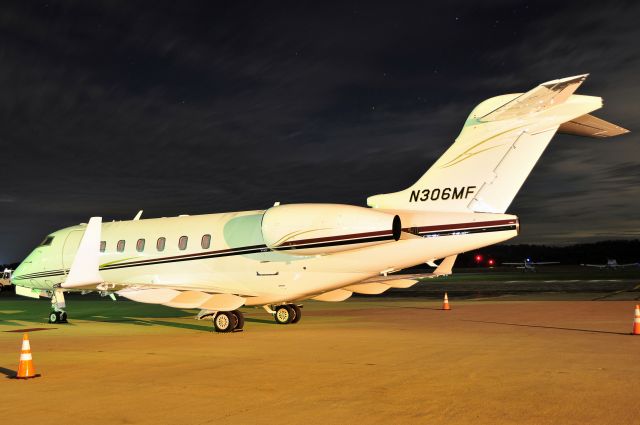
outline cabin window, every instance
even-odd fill
[[[54,238],[53,236],[48,236],[41,242],[40,246],[50,246]]]
[[[187,248],[188,238],[187,236],[181,236],[179,240],[179,242],[178,246],[180,250],[184,250]]]
[[[100,252],[105,252],[106,250],[106,241],[101,241],[100,244]]]
[[[125,248],[125,240],[119,240],[117,244],[117,251],[119,252],[123,252]]]
[[[165,247],[166,239],[165,237],[161,237],[159,238],[158,238],[156,246],[157,247],[157,251],[162,252],[160,251],[164,251]]]
[[[209,249],[210,247],[211,239],[211,235],[209,234],[205,234],[204,236],[203,234],[201,241],[201,245],[202,249]]]
[[[137,253],[138,252],[142,252],[144,251],[145,243],[145,239],[141,238],[142,239],[138,239],[136,246]]]

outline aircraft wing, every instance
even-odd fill
[[[452,274],[452,268],[458,255],[455,255],[444,258],[433,273],[404,274],[391,274],[381,275],[369,278],[359,283],[382,283],[400,280],[412,280],[417,282],[419,279],[433,278],[441,276],[446,276]]]
[[[438,275],[434,273],[419,273],[417,274],[396,274],[384,276],[376,276],[362,281],[362,283],[382,283],[391,282],[399,279],[406,280],[412,280],[416,282],[422,279],[433,278],[443,275]]]
[[[131,300],[144,303],[160,304],[176,308],[194,308],[207,310],[224,311],[230,311],[238,308],[245,304],[246,300],[244,297],[226,293],[211,293],[199,291],[187,290],[179,290],[165,287],[163,288],[137,288],[133,287],[120,290],[116,292],[118,295]]]
[[[554,261],[552,262],[531,262],[530,264],[536,265],[555,264],[560,264],[560,262]]]
[[[505,265],[521,265],[524,263],[522,262],[505,262],[501,264]]]
[[[432,273],[407,274],[386,274],[372,277],[356,283],[348,285],[343,288],[317,295],[312,297],[313,300],[335,302],[342,301],[349,297],[354,293],[373,295],[382,293],[391,288],[408,288],[412,286],[422,279],[444,276],[452,274],[452,268],[458,255],[454,255],[444,258]]]
[[[638,263],[628,263],[626,264],[617,264],[617,267],[626,267],[637,266],[640,264]]]
[[[607,265],[599,264],[581,264],[581,266],[592,267],[600,268],[604,268],[608,266]]]

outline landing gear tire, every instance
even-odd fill
[[[238,310],[235,310],[231,312],[236,318],[236,327],[235,325],[234,331],[242,331],[244,326],[244,322],[245,322],[243,313]]]
[[[293,320],[295,316],[294,317],[295,312],[290,305],[281,305],[276,308],[274,316],[276,323],[281,324],[289,324]]]
[[[223,333],[232,332],[236,326],[239,322],[238,317],[234,314],[230,312],[219,312],[213,320],[214,328],[215,332]]]
[[[67,318],[67,313],[63,311],[52,311],[49,317],[49,323],[53,324],[60,323],[68,323]]]
[[[290,306],[294,311],[295,315],[293,319],[290,322],[294,324],[297,323],[301,320],[302,316],[302,312],[300,307],[297,305],[294,304]]]

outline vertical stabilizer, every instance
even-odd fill
[[[602,107],[602,99],[598,97],[577,95],[573,94],[585,79],[586,74],[541,84],[527,93],[504,95],[488,99],[481,103],[472,111],[456,141],[414,185],[400,192],[372,196],[366,201],[373,208],[432,211],[504,213],[560,126]]]

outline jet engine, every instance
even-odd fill
[[[334,204],[292,204],[275,206],[265,211],[262,221],[262,232],[266,245],[273,250],[286,251],[291,254],[305,255],[326,254],[349,250],[392,241],[396,241],[400,238],[401,230],[401,222],[398,216],[377,211],[372,209],[354,206]]]

